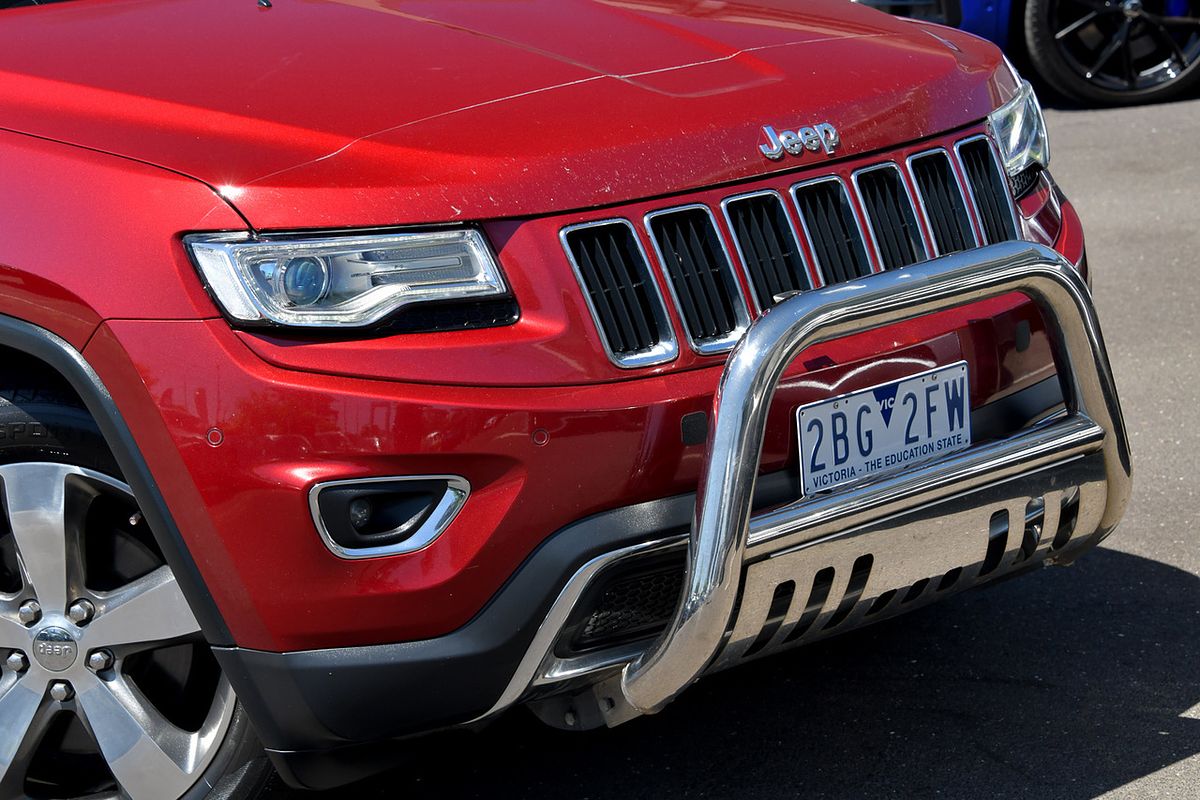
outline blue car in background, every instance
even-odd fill
[[[902,0],[858,0],[864,4],[897,14],[929,20],[957,27],[989,39],[1030,64],[1047,85],[1068,98],[1088,104],[1120,105],[1176,98],[1193,90],[1200,79],[1200,0],[925,0],[919,3]]]

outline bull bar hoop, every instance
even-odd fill
[[[1087,453],[1098,454],[1103,461],[1104,501],[1096,514],[1093,541],[1108,535],[1118,525],[1129,499],[1132,472],[1127,433],[1090,291],[1076,269],[1050,248],[1026,242],[1005,242],[789,297],[754,322],[731,352],[714,399],[707,449],[688,545],[684,589],[670,625],[652,645],[602,687],[609,725],[659,710],[707,670],[719,653],[735,616],[745,560],[798,547],[934,502]],[[1011,293],[1022,293],[1038,305],[1049,332],[1067,414],[1001,440],[980,444],[936,462],[859,486],[800,500],[754,517],[751,506],[770,404],[785,369],[805,348],[829,340]]]

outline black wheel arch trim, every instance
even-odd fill
[[[61,375],[78,395],[97,424],[157,541],[207,640],[213,646],[231,646],[233,638],[186,545],[163,496],[112,396],[95,371],[78,350],[56,334],[26,321],[0,314],[0,345],[36,358]]]

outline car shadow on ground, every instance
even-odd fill
[[[766,659],[700,682],[659,716],[637,720],[615,730],[571,733],[547,729],[521,709],[466,739],[427,740],[409,765],[337,793],[338,797],[475,798],[561,797],[566,798],[886,797],[1091,798],[1200,752],[1200,577],[1141,557],[1101,548],[1070,569],[1045,569],[834,640]]]

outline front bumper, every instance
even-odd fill
[[[614,509],[695,491],[704,457],[704,436],[692,437],[684,423],[707,417],[721,366],[573,387],[461,387],[358,379],[281,369],[251,353],[223,320],[167,322],[118,319],[104,323],[83,354],[101,376],[130,427],[230,632],[215,643],[282,652],[429,640],[462,628],[480,613],[548,537],[579,520]],[[985,407],[1054,375],[1049,343],[1037,307],[1015,294],[829,343],[807,352],[778,396],[761,465],[767,471],[797,470],[798,454],[790,411],[794,406],[964,359],[971,363],[972,408]],[[459,475],[469,482],[472,494],[446,533],[420,551],[387,558],[344,560],[331,553],[314,528],[308,493],[318,482],[400,475]]]
[[[716,399],[701,492],[596,514],[548,538],[477,618],[449,636],[402,644],[280,654],[229,647],[217,654],[260,726],[262,737],[291,781],[317,788],[361,775],[362,761],[337,754],[351,744],[482,720],[526,699],[573,712],[567,725],[618,723],[639,713],[656,711],[700,674],[865,624],[1043,561],[1068,562],[1109,534],[1122,515],[1129,491],[1130,461],[1121,415],[1089,293],[1074,269],[1046,247],[1007,243],[790,299],[757,322],[730,359]],[[756,473],[770,400],[782,370],[808,343],[1015,291],[1036,301],[1051,333],[1066,407],[1009,435],[979,436],[977,446],[947,459],[857,488],[790,502],[792,475]],[[572,658],[554,648],[587,588],[612,566],[650,553],[687,552],[687,590],[667,631],[649,647],[647,641]],[[1009,415],[1028,421],[1053,407],[1060,380],[1053,379],[972,414],[977,432],[1002,426],[977,424],[987,417]],[[388,684],[387,700],[365,688]]]

